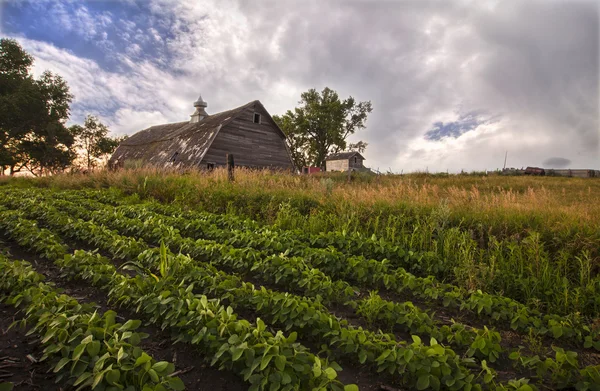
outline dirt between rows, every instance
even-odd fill
[[[178,374],[188,390],[211,391],[222,391],[245,390],[250,386],[231,372],[220,371],[205,364],[198,352],[192,345],[180,343],[173,346],[169,333],[151,325],[144,325],[138,330],[147,333],[151,336],[142,342],[141,347],[157,360],[166,360],[174,363]],[[10,358],[19,358],[3,381],[0,371],[0,381],[14,382],[16,390],[38,390],[42,388],[64,390],[54,383],[53,373],[48,373],[49,367],[46,363],[33,363],[26,357],[38,358],[43,354],[38,340],[33,336],[25,337],[25,329],[13,329],[6,335],[0,335],[0,356],[4,354],[4,346],[12,350]],[[59,270],[53,263],[21,249],[17,244],[3,238],[0,243],[9,250],[11,258],[29,261],[40,274],[46,275],[46,281],[51,282],[82,303],[94,303],[103,312],[111,308],[104,293],[83,281],[69,280],[61,276]],[[338,373],[340,381],[346,384],[357,384],[362,391],[399,391],[400,389],[390,385],[390,378],[382,383],[382,376],[372,373],[368,368],[344,362],[340,362],[344,370]],[[3,305],[0,309],[7,324],[0,323],[3,331],[12,323],[13,318],[18,319],[17,310],[11,306]],[[120,308],[117,317],[118,321],[123,322],[127,319],[137,319],[140,315]],[[243,312],[239,316],[250,321],[255,320],[255,314]],[[314,351],[319,351],[319,345],[299,341]],[[94,250],[79,243],[68,243],[82,249]],[[27,343],[15,343],[16,338]],[[383,378],[389,378],[384,374]]]
[[[8,329],[13,320],[21,319],[16,308],[5,304],[0,304],[0,382],[12,382],[15,386],[14,390],[69,390],[54,383],[55,375],[47,372],[51,369],[47,362],[36,362],[42,355],[41,345],[35,336],[25,336],[26,329],[20,328]],[[211,391],[234,391],[247,389],[249,385],[230,372],[222,371],[206,365],[199,352],[192,345],[180,343],[175,345],[171,342],[171,337],[168,333],[153,325],[143,324],[138,331],[148,333],[150,337],[142,341],[141,348],[158,361],[164,360],[175,363],[177,376],[181,378],[188,390]],[[12,243],[4,239],[3,241],[12,259],[16,259],[29,261],[39,273],[46,276],[46,280],[63,289],[65,293],[75,298],[81,303],[95,303],[99,310],[103,312],[111,308],[107,303],[107,295],[83,281],[71,281],[61,277],[58,268],[51,262],[24,251]],[[119,322],[140,318],[138,314],[119,308],[117,318]]]

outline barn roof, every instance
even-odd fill
[[[242,113],[247,108],[258,105],[266,112],[260,101],[255,100],[237,108],[208,116],[195,123],[189,121],[153,126],[138,132],[122,142],[112,156],[109,163],[116,164],[125,160],[140,160],[157,165],[164,165],[172,162],[174,157],[177,164],[196,164],[200,162],[206,153],[222,127],[227,125]],[[280,134],[285,138],[283,132],[277,127]]]
[[[331,154],[327,156],[325,160],[327,161],[338,160],[346,160],[351,158],[357,155],[364,160],[366,160],[360,153],[355,151],[350,151],[352,152],[344,152]]]

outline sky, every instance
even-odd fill
[[[536,1],[446,0],[392,1],[275,0],[255,1],[205,0],[49,1],[0,1],[0,36],[14,38],[35,58],[34,75],[50,70],[66,79],[74,96],[70,123],[81,123],[87,114],[97,115],[116,135],[131,134],[153,125],[187,120],[194,110],[192,104],[201,93],[209,114],[233,108],[258,98],[271,114],[282,114],[298,105],[302,91],[330,87],[342,96],[372,102],[373,108],[364,128],[350,138],[368,142],[365,165],[382,172],[489,170],[502,168],[507,153],[507,167],[539,166],[549,168],[600,168],[599,97],[599,1],[556,0]]]

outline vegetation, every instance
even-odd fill
[[[104,159],[108,158],[116,149],[124,137],[112,138],[108,136],[109,128],[100,122],[97,117],[88,115],[83,126],[79,125],[72,125],[69,130],[75,138],[75,145],[82,153],[83,167],[90,171],[100,165]]]
[[[589,243],[597,243],[596,233],[585,219],[599,216],[594,206],[597,183],[592,179],[414,175],[410,176],[354,177],[352,184],[337,175],[308,176],[238,171],[235,185],[228,182],[224,172],[184,174],[139,170],[31,179],[24,178],[6,179],[0,190],[0,229],[12,240],[54,262],[71,278],[84,279],[105,292],[115,305],[132,308],[145,320],[170,329],[174,339],[194,345],[206,362],[236,373],[254,389],[357,389],[340,380],[345,371],[362,366],[372,373],[382,373],[381,382],[410,389],[516,389],[557,388],[596,389],[600,376],[596,352],[600,350],[597,252]],[[86,249],[71,252],[66,244],[76,244]],[[216,318],[198,315],[198,307],[213,314]],[[564,186],[580,195],[567,195]],[[84,250],[98,248],[102,255]],[[484,204],[496,199],[495,208]]]
[[[328,154],[342,151],[347,148],[363,152],[368,144],[361,141],[355,144],[347,145],[347,138],[358,130],[364,128],[367,116],[372,110],[371,101],[356,102],[354,98],[350,97],[342,101],[336,92],[326,87],[322,92],[312,89],[301,94],[300,106],[293,111],[289,110],[283,115],[273,117],[286,135],[287,141],[294,164],[298,168],[311,165],[312,166],[322,167]]]
[[[74,139],[64,124],[69,115],[69,105],[73,97],[66,83],[62,78],[47,71],[37,80],[30,74],[33,58],[23,50],[16,41],[8,39],[0,39],[0,170],[9,169],[10,174],[26,169],[32,172],[54,172],[62,170],[69,165],[73,158],[71,151]]]
[[[72,167],[79,153],[83,152],[85,163],[88,170],[96,166],[99,158],[111,153],[121,140],[107,136],[108,129],[95,118],[88,116],[83,126],[76,125],[69,128],[65,125],[70,116],[70,104],[73,98],[65,79],[46,70],[39,79],[34,79],[30,71],[34,60],[15,40],[2,38],[0,42],[0,176],[8,169],[9,176],[22,171],[37,176],[58,173]]]

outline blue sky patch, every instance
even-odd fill
[[[167,16],[161,17],[153,14],[145,1],[132,2],[94,1],[92,2],[19,2],[7,3],[2,6],[2,25],[5,33],[19,35],[35,40],[51,42],[57,47],[69,50],[78,57],[90,59],[96,62],[104,69],[118,72],[122,63],[119,55],[125,55],[133,61],[149,61],[163,69],[167,68],[169,57],[166,47],[165,41],[173,38],[172,26],[173,22]]]
[[[437,141],[447,138],[457,138],[470,131],[476,130],[480,125],[492,123],[497,121],[496,119],[487,117],[482,113],[475,111],[474,111],[460,115],[458,120],[450,122],[435,122],[430,130],[424,136],[426,140]]]

